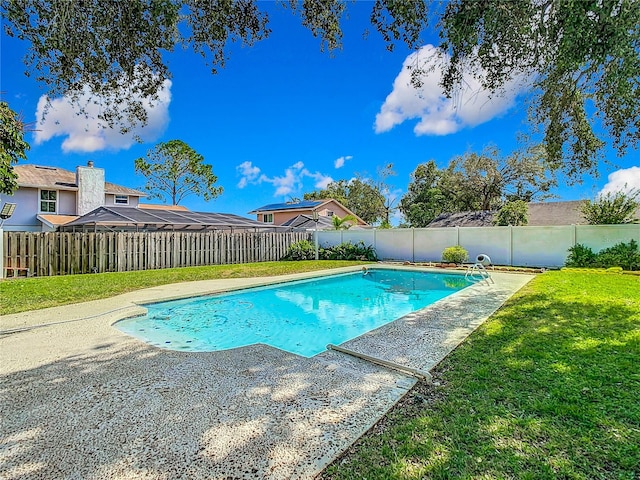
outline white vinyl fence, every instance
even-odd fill
[[[499,265],[547,267],[558,267],[563,266],[567,257],[569,248],[579,243],[591,248],[595,252],[622,242],[626,243],[632,240],[640,243],[640,224],[632,225],[594,225],[495,227],[456,227],[409,229],[318,231],[320,246],[331,246],[346,242],[356,243],[361,241],[368,245],[373,245],[380,260],[410,261],[415,262],[441,261],[442,252],[445,248],[459,244],[468,251],[471,261],[480,253],[489,255],[493,263]]]

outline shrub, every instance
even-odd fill
[[[320,258],[330,260],[349,260],[372,261],[376,261],[378,260],[376,252],[372,245],[367,246],[361,241],[355,244],[348,242],[344,242],[338,245],[330,247],[326,247],[322,249],[322,254]]]
[[[307,240],[303,240],[291,244],[286,254],[283,258],[283,260],[311,260],[315,259],[315,245],[311,242]]]
[[[621,267],[627,270],[640,270],[640,253],[637,242],[635,240],[631,240],[628,244],[623,242],[617,244],[612,247],[603,250],[598,253],[596,259],[594,266],[604,268],[617,267]]]
[[[318,258],[324,260],[345,260],[378,261],[377,255],[373,246],[367,246],[361,241],[356,244],[349,242],[342,243],[338,245],[330,247],[319,247],[318,252]],[[305,240],[291,244],[283,260],[311,260],[315,259],[315,244],[309,241]]]
[[[464,248],[459,245],[445,248],[442,254],[442,259],[444,262],[460,264],[465,263],[468,259],[468,252]]]
[[[640,252],[636,240],[632,240],[628,243],[620,242],[612,247],[602,250],[596,254],[589,248],[581,244],[577,244],[569,249],[569,255],[566,260],[565,265],[569,267],[585,267],[610,269],[615,267],[619,267],[629,271],[636,270],[640,270]]]
[[[582,268],[587,267],[592,267],[595,265],[596,255],[590,248],[578,243],[574,246],[569,249],[569,255],[565,262],[565,266],[570,267],[578,267]]]

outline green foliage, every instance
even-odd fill
[[[81,1],[1,0],[4,32],[29,42],[29,50],[24,60],[27,76],[33,76],[49,89],[45,94],[49,99],[66,94],[86,114],[81,98],[86,89],[102,98],[100,119],[110,126],[120,126],[123,130],[148,122],[142,102],[157,99],[165,80],[171,78],[166,52],[173,52],[176,46],[191,49],[211,67],[213,73],[227,64],[231,43],[251,46],[270,35],[267,13],[260,10],[260,3],[253,0],[137,0],[115,1],[87,0]],[[310,1],[284,0],[279,5],[291,10],[320,42],[321,50],[333,51],[342,47],[342,21],[347,8],[343,0]],[[411,48],[419,46],[419,33],[426,24],[427,9],[420,0],[414,9],[409,2],[390,2],[378,0],[372,7],[375,12],[372,21],[391,49],[394,42],[403,40]]]
[[[28,143],[24,140],[24,135],[25,131],[24,124],[17,114],[9,107],[8,103],[4,101],[0,101],[0,194],[6,194],[11,195],[18,189],[17,180],[17,176],[13,170],[13,165],[21,159],[26,159],[26,152],[30,147]]]
[[[361,241],[355,244],[351,242],[344,242],[338,245],[321,247],[318,248],[319,260],[330,260],[377,261],[377,255],[373,246],[365,244]],[[309,241],[303,240],[292,244],[282,260],[309,260],[315,258],[315,245]]]
[[[352,225],[357,224],[357,218],[353,215],[349,214],[342,218],[341,218],[336,215],[333,216],[332,219],[333,226],[335,230],[348,230]]]
[[[527,225],[528,221],[528,206],[526,202],[522,200],[515,200],[517,201],[508,202],[498,211],[493,221],[494,224],[500,226],[505,226],[509,225],[516,226]]]
[[[640,252],[636,240],[632,240],[628,243],[621,242],[611,247],[602,250],[596,254],[588,247],[581,244],[577,244],[569,249],[569,255],[564,265],[568,267],[593,268],[602,268],[609,269],[619,267],[629,271],[640,270]]]
[[[433,160],[418,166],[412,174],[407,193],[400,201],[400,210],[413,227],[423,227],[427,225],[440,214],[470,211],[492,210],[498,208],[506,202],[528,202],[549,197],[549,192],[556,184],[555,175],[550,171],[540,148],[532,148],[524,154],[516,152],[507,157],[501,157],[498,150],[493,147],[488,147],[480,154],[472,152],[453,158],[446,169],[439,169]]]
[[[626,270],[640,270],[640,251],[637,243],[634,239],[627,243],[621,242],[609,248],[601,250],[597,255],[595,266],[603,268],[620,267]]]
[[[609,192],[596,198],[593,202],[588,200],[581,206],[581,211],[588,223],[592,225],[637,223],[639,218],[635,218],[636,211],[640,206],[640,190],[633,190],[627,193],[622,191],[615,192]]]
[[[569,255],[565,262],[565,266],[570,267],[576,267],[583,268],[588,267],[595,266],[596,256],[592,249],[582,244],[579,243],[569,249]]]
[[[305,260],[315,260],[315,244],[307,240],[301,240],[290,245],[287,252],[283,258],[283,260],[290,260],[294,261]]]
[[[442,260],[449,263],[462,264],[468,260],[468,252],[464,248],[459,245],[455,245],[457,246],[448,247],[443,250],[442,255]]]
[[[371,261],[376,261],[378,260],[376,252],[372,245],[367,246],[361,241],[355,243],[349,242],[344,242],[335,246],[323,248],[321,257],[319,258],[326,260],[348,260]]]
[[[204,163],[204,157],[196,152],[184,142],[179,140],[174,140],[158,144],[155,148],[149,151],[146,158],[139,158],[135,160],[135,172],[143,175],[148,179],[144,189],[151,193],[150,198],[157,198],[164,199],[166,194],[171,200],[173,205],[178,205],[180,201],[190,194],[201,196],[207,201],[221,195],[223,188],[214,186],[218,178],[213,173],[212,166]]]
[[[462,84],[464,74],[470,71],[486,88],[499,93],[517,75],[529,81],[533,90],[540,93],[531,97],[531,125],[539,125],[543,132],[546,157],[554,168],[561,167],[569,177],[578,180],[582,173],[596,174],[605,139],[609,139],[621,155],[629,148],[637,148],[640,137],[640,59],[640,10],[636,0],[572,1],[552,0],[543,2],[502,0],[483,2],[475,0],[456,0],[447,3],[441,22],[442,50],[451,56],[451,62],[443,74],[443,85],[447,94],[452,95]],[[602,122],[607,132],[601,139],[597,137],[592,126]]]

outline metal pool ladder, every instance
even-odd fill
[[[465,274],[465,278],[470,278],[474,280],[483,280],[487,282],[495,283],[490,274],[485,267],[491,265],[491,260],[489,256],[485,254],[481,254],[476,257],[474,265],[468,267]]]

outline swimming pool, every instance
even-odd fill
[[[214,351],[261,343],[306,357],[311,357],[325,350],[327,343],[339,344],[429,305],[473,283],[461,275],[386,269],[371,269],[364,272],[349,273],[247,289],[229,293],[145,305],[148,310],[146,315],[118,321],[114,326],[121,331],[157,347],[185,351]]]

